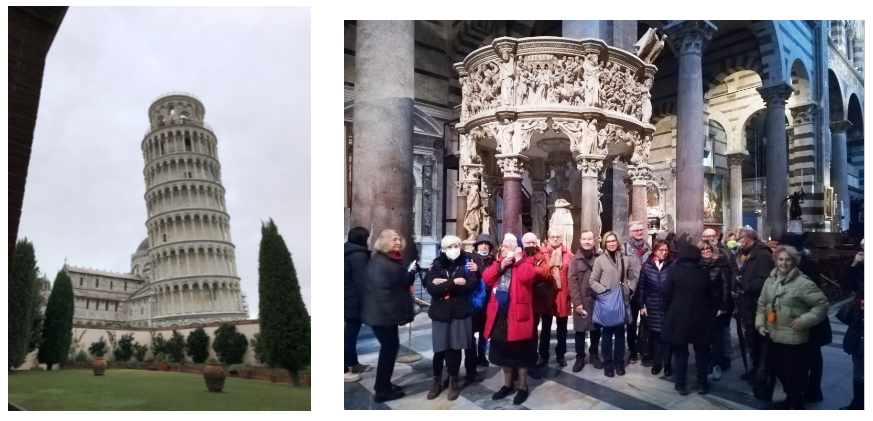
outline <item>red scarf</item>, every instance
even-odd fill
[[[401,260],[402,258],[402,252],[398,251],[394,252],[395,251],[391,251],[387,252],[387,255],[397,260]]]

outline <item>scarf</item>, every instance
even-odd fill
[[[562,249],[559,247],[552,250],[550,262],[550,267],[551,273],[556,282],[556,286],[559,291],[562,287],[561,272],[563,263],[562,254]]]
[[[583,257],[587,260],[589,260],[594,256],[595,252],[596,251],[592,248],[591,250],[587,250],[587,251],[581,248],[580,249],[581,253]]]
[[[640,253],[640,250],[647,250],[648,248],[648,244],[645,239],[645,238],[638,240],[631,238],[631,242],[632,246],[638,250],[638,253]]]
[[[508,267],[501,276],[495,289],[494,295],[498,303],[498,314],[502,316],[508,314],[510,299],[510,291],[512,267]]]
[[[395,259],[400,260],[402,259],[402,252],[398,251],[396,252],[392,251],[388,251],[386,254],[391,257]]]

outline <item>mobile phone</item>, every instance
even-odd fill
[[[417,260],[413,260],[409,266],[408,268],[408,272],[411,272],[414,265],[415,266],[417,264]]]

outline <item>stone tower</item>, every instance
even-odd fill
[[[189,93],[171,92],[155,99],[148,110],[150,125],[141,144],[145,165],[144,172],[146,191],[149,275],[152,300],[153,327],[161,327],[246,319],[236,268],[234,249],[230,233],[217,149],[217,140],[210,126],[204,122],[205,108],[198,98]]]

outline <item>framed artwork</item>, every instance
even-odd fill
[[[824,213],[825,219],[830,220],[834,218],[834,192],[833,187],[824,187]]]
[[[723,175],[707,173],[704,176],[704,216],[703,220],[704,224],[715,224],[720,225],[724,223],[723,212]]]

